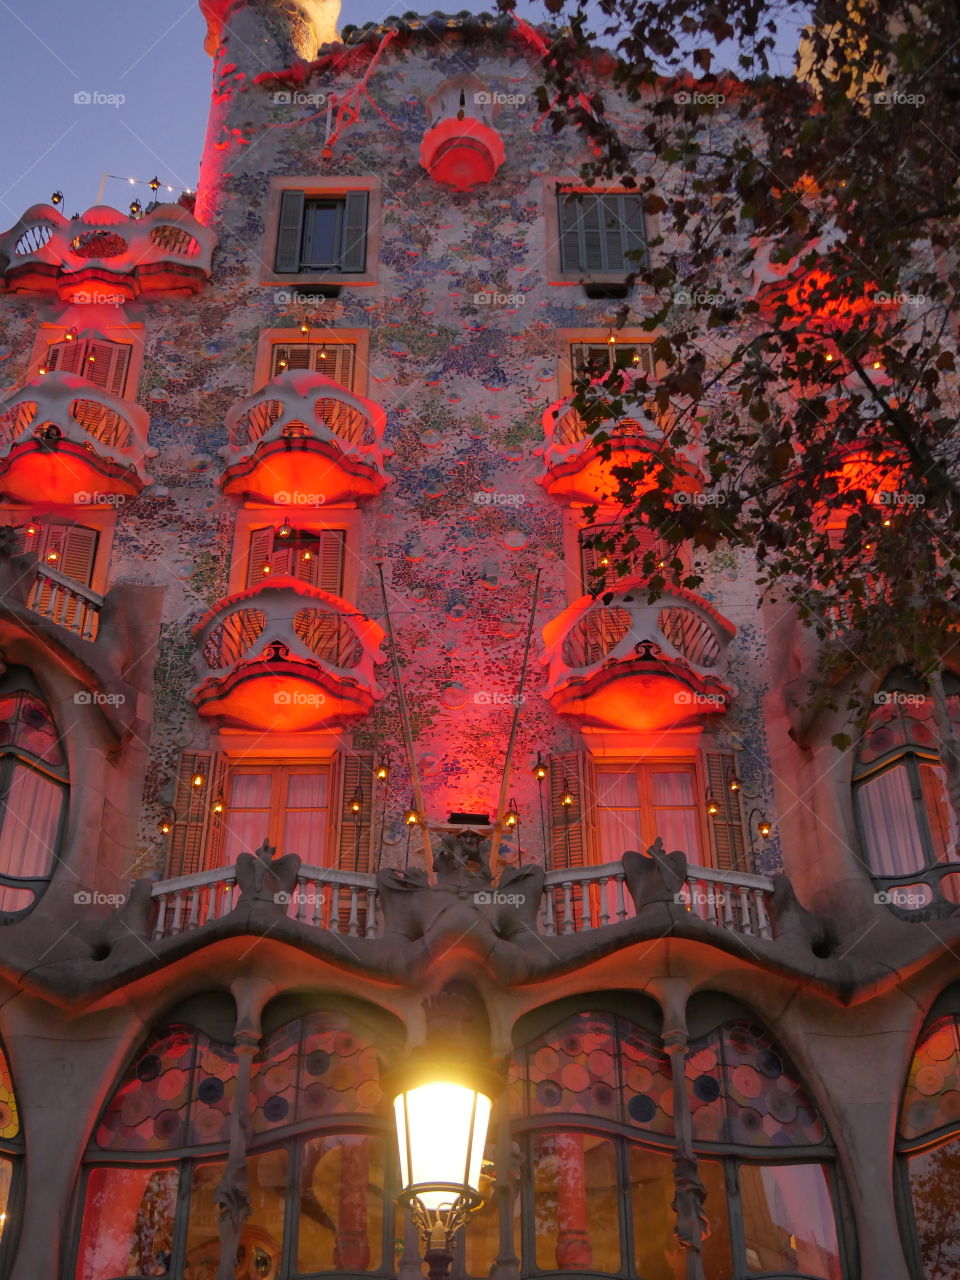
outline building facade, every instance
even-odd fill
[[[417,1241],[397,1206],[397,1146],[380,1076],[421,1043],[453,1043],[498,1065],[507,1083],[496,1107],[480,1209],[463,1233],[455,1274],[502,1279],[576,1273],[633,1280],[790,1276],[832,1280],[946,1280],[960,1274],[960,867],[948,750],[960,689],[950,668],[924,683],[900,663],[866,678],[874,710],[846,753],[831,745],[843,715],[807,713],[803,693],[816,648],[793,614],[759,599],[755,565],[729,548],[688,557],[704,580],[698,593],[669,583],[652,603],[642,580],[656,541],[642,536],[614,562],[590,540],[619,517],[615,469],[655,450],[670,411],[618,420],[609,451],[593,440],[573,392],[618,370],[656,380],[649,298],[628,277],[668,228],[628,188],[583,186],[583,140],[547,126],[532,93],[549,34],[508,18],[429,16],[337,33],[325,5],[205,2],[214,72],[209,124],[196,200],[65,216],[61,199],[33,206],[0,241],[0,356],[8,389],[0,411],[0,642],[4,701],[0,833],[0,1277],[87,1280],[420,1275]],[[652,104],[619,100],[604,89],[627,136],[639,136]],[[695,450],[676,500],[699,498]],[[732,283],[759,297],[775,277]]]

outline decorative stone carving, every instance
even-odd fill
[[[286,915],[286,908],[295,889],[301,864],[300,856],[292,853],[276,858],[276,846],[271,846],[266,838],[255,854],[241,853],[236,862],[237,883],[240,890],[240,897],[237,906],[255,904],[268,906],[281,915]]]
[[[638,913],[645,907],[657,903],[673,904],[684,887],[687,873],[687,857],[682,851],[665,852],[661,837],[657,838],[645,854],[633,850],[623,853],[623,863],[627,886]]]
[[[815,955],[822,958],[831,955],[836,948],[838,940],[832,922],[826,917],[813,913],[801,905],[797,898],[791,880],[784,874],[778,874],[773,877],[774,890],[768,906],[775,940],[785,939],[795,939],[807,945]]]

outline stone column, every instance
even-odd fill
[[[216,1280],[234,1280],[237,1254],[244,1228],[250,1212],[247,1176],[247,1153],[251,1132],[251,1081],[253,1060],[259,1048],[262,1036],[260,1018],[265,1003],[274,990],[272,985],[260,979],[240,978],[230,987],[238,1006],[234,1041],[238,1058],[238,1068],[234,1100],[230,1124],[230,1147],[225,1171],[215,1193],[215,1199],[220,1211],[218,1230],[220,1241],[220,1257]]]
[[[495,1160],[496,1183],[494,1197],[498,1212],[499,1234],[499,1248],[491,1274],[491,1280],[519,1280],[520,1266],[514,1247],[513,1218],[515,1198],[517,1193],[516,1180],[513,1176],[513,1146],[508,1095],[504,1094],[498,1101],[496,1121]]]
[[[676,979],[663,979],[657,985],[664,1016],[663,1043],[671,1064],[673,1084],[675,1137],[674,1172],[675,1196],[671,1206],[676,1214],[675,1235],[683,1251],[685,1261],[684,1280],[704,1280],[701,1251],[703,1240],[709,1232],[709,1224],[702,1208],[706,1195],[705,1187],[699,1177],[696,1157],[693,1150],[692,1120],[686,1084],[685,1063],[688,1045],[688,1036],[685,1012],[688,989],[686,982]]]
[[[586,1202],[586,1175],[584,1162],[583,1135],[576,1133],[555,1134],[555,1151],[558,1171],[557,1182],[557,1208],[558,1230],[556,1251],[558,1267],[564,1269],[589,1270],[592,1266],[592,1252],[588,1229]]]

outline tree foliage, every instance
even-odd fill
[[[898,661],[928,671],[955,647],[960,556],[960,442],[955,361],[960,227],[960,10],[953,0],[823,0],[810,10],[756,0],[546,0],[546,9],[564,22],[542,64],[539,99],[555,130],[574,126],[591,145],[586,181],[622,183],[642,193],[655,238],[618,317],[656,335],[657,378],[615,373],[578,391],[578,406],[601,443],[616,434],[618,420],[651,408],[662,433],[652,454],[616,471],[623,533],[647,523],[670,545],[748,547],[756,558],[763,595],[791,603],[820,636],[820,691],[851,674],[873,682]],[[610,82],[644,108],[638,129],[605,114],[604,85]],[[777,68],[776,40],[807,22],[787,71]],[[695,460],[703,481],[698,493],[679,492],[674,481]],[[679,558],[660,570],[650,559],[651,591],[682,570]],[[735,73],[713,71],[724,56],[735,61]]]

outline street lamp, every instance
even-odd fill
[[[484,1203],[478,1185],[492,1102],[502,1083],[495,1073],[462,1061],[429,1061],[416,1059],[384,1081],[389,1096],[393,1096],[399,1147],[401,1185],[400,1201],[408,1206],[412,1221],[421,1234],[430,1280],[444,1280],[449,1275],[456,1237],[470,1214]]]

